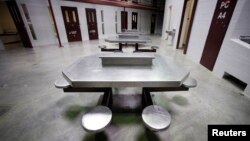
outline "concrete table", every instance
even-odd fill
[[[136,52],[139,48],[139,44],[145,44],[151,42],[151,39],[147,36],[137,35],[129,34],[127,35],[119,35],[116,37],[114,37],[106,38],[105,41],[111,43],[119,43],[119,50],[122,50],[123,44],[135,44],[135,50]]]
[[[146,35],[146,33],[135,30],[127,30],[123,32],[119,32],[116,34],[121,35],[129,35],[127,34],[136,35]]]
[[[115,53],[113,54],[102,54],[98,57],[102,59],[102,66],[116,66],[114,65],[120,66],[124,65],[125,66],[152,66],[153,60],[154,58],[155,60],[155,56],[152,54],[136,53],[138,54],[124,53]]]
[[[79,59],[65,69],[63,71],[63,76],[69,83],[73,87],[94,87],[98,88],[109,87],[180,87],[181,85],[188,76],[189,72],[180,65],[173,60],[175,59],[168,57],[154,54],[155,59],[153,59],[152,66],[116,66],[118,65],[112,66],[103,66],[100,58],[99,57],[103,55],[94,55],[83,57]],[[139,54],[133,54],[127,53],[128,56],[136,58]],[[109,55],[113,55],[117,56],[117,53],[112,53]],[[146,54],[145,52],[140,54]],[[149,55],[150,57],[153,55]]]
[[[159,55],[157,54],[139,53],[139,55],[136,53],[111,53],[106,55],[98,54],[92,55],[80,58],[72,64],[65,68],[62,73],[64,78],[69,84],[65,85],[65,81],[60,82],[56,82],[58,88],[63,88],[65,92],[104,92],[102,104],[112,109],[112,88],[127,87],[139,87],[143,88],[142,93],[142,111],[144,107],[145,109],[142,116],[147,127],[151,127],[151,129],[158,130],[157,124],[159,120],[155,122],[147,119],[151,119],[149,112],[155,112],[159,114],[159,110],[153,110],[156,108],[150,108],[147,106],[153,105],[152,99],[150,93],[150,92],[155,91],[185,91],[189,89],[181,84],[189,77],[189,71],[188,71],[176,62],[173,58]],[[142,65],[134,65],[136,63],[132,60],[142,59],[140,58],[146,58],[145,62],[142,62]],[[115,63],[111,62],[111,66],[109,63],[108,65],[102,62],[106,59],[118,59]],[[170,116],[169,113],[162,108],[161,110],[163,114],[159,116],[166,117]],[[166,118],[167,122],[163,122],[165,126],[159,126],[165,128],[169,126],[171,118]],[[129,65],[130,61],[133,65]],[[140,63],[141,61],[135,62]],[[159,119],[164,120],[164,118]]]

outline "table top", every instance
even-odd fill
[[[128,36],[130,35],[123,35],[128,37],[120,37],[122,36],[114,37],[106,38],[105,40],[106,42],[115,43],[147,43],[151,41],[151,39],[147,36],[134,35]]]
[[[101,54],[89,55],[91,56],[82,57],[66,68],[62,72],[64,77],[69,83],[73,87],[97,87],[95,88],[102,87],[179,87],[183,82],[189,75],[189,71],[188,71],[176,62],[173,58],[156,54],[155,53],[152,66],[103,66],[101,62],[101,57],[100,59]],[[139,54],[147,54],[145,53],[134,53],[128,55],[135,56]],[[120,53],[111,53],[117,55]]]
[[[135,66],[143,66],[147,65],[152,66],[152,61],[155,57],[154,54],[148,54],[140,53],[136,53],[136,55],[135,55],[131,53],[111,53],[113,54],[107,53],[109,54],[101,54],[100,57],[102,61],[102,65],[105,66],[105,65],[112,66],[118,65],[119,66],[123,65],[128,66],[128,65],[130,66],[134,65]]]
[[[118,58],[155,58],[155,55],[151,53],[103,53],[105,54],[100,54],[99,57],[102,58],[115,58],[113,59]]]
[[[120,35],[118,34],[123,35],[129,35],[127,34],[131,35],[129,34],[134,35],[145,35],[147,34],[142,32],[136,31],[126,31],[124,32],[119,32],[116,34]]]

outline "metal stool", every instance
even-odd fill
[[[100,51],[109,52],[123,52],[122,50],[122,46],[121,48],[120,45],[118,49],[114,48],[107,48],[107,46],[105,45],[98,45],[98,47],[102,50]]]
[[[169,127],[171,121],[171,117],[168,111],[167,111],[163,108],[161,106],[155,105],[150,105],[143,109],[142,116],[143,122],[147,128],[148,127],[150,130],[155,131],[160,131],[166,129],[168,127]]]
[[[67,88],[71,85],[66,81],[68,80],[66,80],[62,77],[55,82],[55,87],[58,88]]]
[[[150,49],[139,49],[138,47],[132,52],[136,53],[139,52],[137,53],[142,52],[156,52],[159,47],[160,46],[154,45],[150,47],[152,48]]]
[[[108,107],[104,106],[97,106],[95,107],[84,114],[82,118],[82,125],[85,130],[91,132],[100,132],[106,128],[110,123],[112,118],[112,112]]]
[[[105,45],[99,45],[97,46],[101,49],[106,49],[107,46]]]
[[[189,88],[193,88],[197,86],[197,81],[194,79],[190,77],[189,77],[183,82],[183,86]]]
[[[159,46],[158,45],[154,45],[150,47],[155,50],[159,49]]]

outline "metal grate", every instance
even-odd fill
[[[228,81],[235,86],[244,91],[247,86],[248,85],[244,82],[240,80],[234,76],[226,72],[225,72],[223,76],[224,79]]]
[[[250,44],[250,36],[240,36],[240,40],[242,40],[242,41],[247,43]]]

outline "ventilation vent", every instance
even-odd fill
[[[237,78],[226,72],[225,72],[223,76],[223,78],[231,83],[243,91],[244,91],[245,87],[246,89],[247,84]]]

